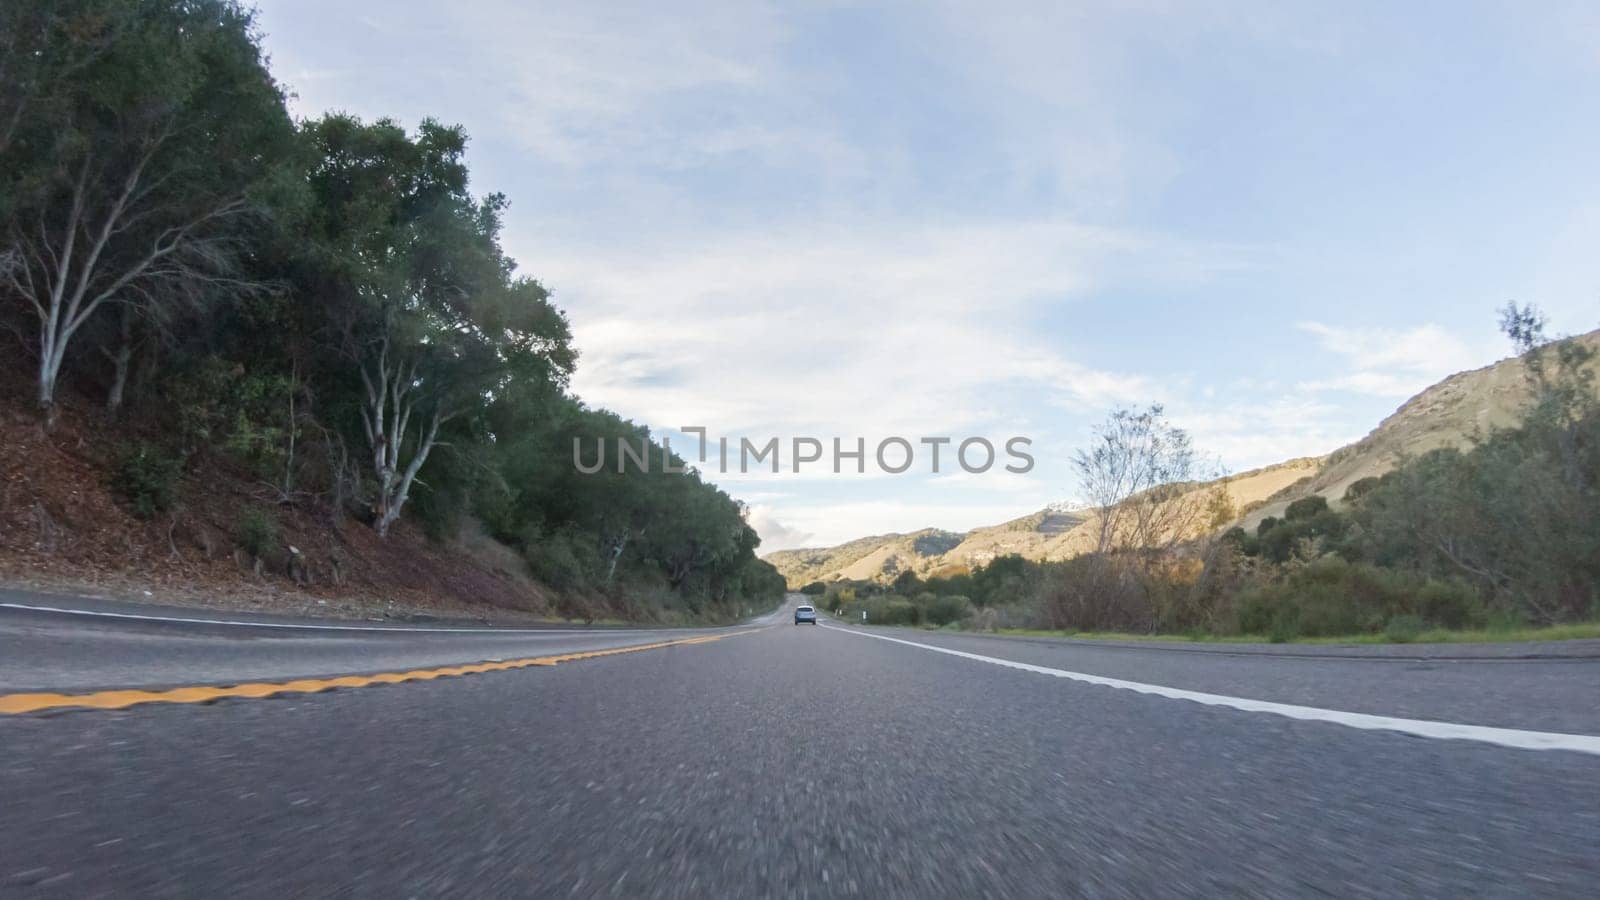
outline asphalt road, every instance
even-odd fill
[[[145,609],[133,605],[0,592],[0,692],[77,691],[111,688],[150,688],[397,671],[461,663],[583,652],[717,633],[719,629],[549,628],[498,628],[444,622],[414,625],[319,620],[168,608]],[[755,624],[775,622],[786,610],[759,619]]]
[[[80,896],[622,896],[723,897],[1594,896],[1600,881],[1600,738],[1600,694],[1600,658],[1520,659],[1503,652],[1409,650],[1397,658],[1200,653],[886,630],[797,627],[781,624],[694,634],[719,639],[527,669],[310,694],[0,716],[0,894]],[[224,682],[232,653],[257,677],[376,671],[392,659],[446,663],[680,639],[654,632],[479,634],[456,631],[354,632],[284,629],[0,611],[0,689],[77,688]],[[1507,747],[1534,731],[1578,735],[1565,751]],[[1353,726],[1364,714],[1425,720],[1400,732]],[[1441,723],[1491,727],[1454,740],[1420,736]],[[1205,692],[1235,706],[1142,692],[1140,688]],[[1302,721],[1287,709],[1324,712],[1333,719]]]

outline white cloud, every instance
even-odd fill
[[[587,399],[665,428],[704,424],[715,434],[854,436],[970,434],[1007,423],[1043,402],[1080,410],[1140,401],[1152,392],[1146,377],[1085,366],[1028,323],[1051,306],[1069,303],[1115,269],[1117,277],[1162,282],[1210,277],[1193,266],[1195,247],[1053,220],[936,227],[867,222],[739,235],[695,235],[693,242],[662,249],[580,246],[548,249],[532,262],[571,312],[582,359],[574,386]]]
[[[814,537],[811,533],[789,527],[778,518],[778,512],[773,506],[759,504],[749,507],[747,521],[756,531],[761,538],[760,553],[805,546],[807,541]]]
[[[1189,431],[1199,452],[1207,458],[1224,460],[1234,473],[1299,457],[1322,455],[1361,437],[1367,426],[1348,424],[1335,404],[1307,396],[1276,396],[1257,399],[1234,398],[1228,401],[1191,405],[1172,413],[1173,422]]]
[[[531,263],[571,313],[582,358],[573,386],[584,399],[667,431],[695,425],[730,439],[730,473],[717,472],[715,443],[704,475],[737,495],[788,489],[795,497],[762,505],[758,526],[766,551],[800,542],[833,543],[871,531],[926,527],[972,528],[1026,512],[1065,495],[1048,450],[1064,422],[1120,405],[1143,403],[1165,390],[1152,376],[1093,367],[1074,358],[1075,347],[1031,324],[1102,285],[1187,286],[1249,263],[1240,247],[1211,247],[1057,220],[936,225],[860,220],[752,233],[693,233],[665,246],[571,244],[546,247]],[[888,476],[877,470],[871,454],[882,437],[986,436],[998,447],[1015,434],[1034,438],[1039,467],[1032,475],[944,481]],[[794,436],[867,442],[867,474],[833,474],[829,456],[794,475],[786,464]],[[782,439],[784,471],[737,473],[737,439]],[[884,505],[820,504],[818,491],[849,485],[877,498],[916,498]],[[691,461],[697,447],[673,443]]]
[[[943,472],[927,481],[927,493],[936,495],[943,490],[969,490],[989,494],[1020,494],[1035,498],[1045,498],[1051,488],[1035,475],[1006,472],[1000,466],[1007,460],[1002,451],[995,469],[979,473],[959,469]],[[977,464],[977,456],[973,461]]]
[[[303,33],[300,42],[273,40],[280,75],[300,96],[298,111],[313,115],[330,108],[348,109],[369,117],[392,115],[409,122],[446,109],[477,111],[476,133],[506,135],[547,163],[585,166],[601,154],[666,164],[763,140],[745,121],[721,122],[714,127],[676,129],[667,102],[697,94],[730,97],[765,95],[780,73],[775,56],[788,30],[778,8],[759,3],[690,3],[665,14],[650,3],[525,3],[491,0],[455,4],[387,3],[378,14],[298,0],[270,2],[262,20],[270,35],[300,21],[343,32],[353,44],[381,45],[383,51],[363,58],[345,53],[337,66],[305,58],[300,46],[322,37]]]
[[[1316,322],[1301,322],[1297,327],[1319,337],[1324,348],[1344,358],[1350,370],[1342,375],[1302,382],[1298,387],[1306,392],[1345,391],[1389,398],[1407,398],[1449,375],[1482,363],[1482,356],[1460,337],[1436,325],[1426,324],[1407,330],[1338,327]]]
[[[550,161],[568,165],[590,165],[597,155],[626,156],[636,164],[683,165],[703,154],[717,154],[765,138],[737,115],[740,100],[767,94],[779,73],[776,56],[787,29],[777,8],[759,3],[688,5],[663,16],[656,5],[643,3],[591,4],[476,2],[453,5],[449,27],[474,53],[465,61],[478,83],[495,86],[501,122],[525,146]],[[671,101],[697,95],[720,95],[736,115],[709,128],[684,128],[672,119]]]

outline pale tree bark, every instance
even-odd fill
[[[298,359],[291,362],[291,370],[288,394],[288,426],[287,447],[282,479],[279,489],[280,497],[289,498],[294,495],[294,479],[296,460],[297,441],[300,422],[297,409],[296,399],[301,389]]]
[[[613,581],[616,568],[631,539],[635,537],[643,538],[646,529],[628,527],[621,532],[620,536],[613,537],[609,542],[609,557],[605,581],[608,585]]]
[[[131,308],[125,305],[121,311],[118,340],[114,350],[103,351],[113,365],[113,380],[107,394],[106,404],[108,412],[114,417],[118,414],[123,406],[131,361],[134,349],[133,334],[133,324],[134,314]]]
[[[429,404],[419,398],[416,364],[389,360],[390,343],[386,336],[381,342],[376,366],[370,373],[365,365],[360,370],[366,394],[363,424],[371,453],[371,463],[378,490],[374,505],[375,527],[380,537],[386,537],[392,525],[399,517],[418,473],[437,444],[438,428],[454,416],[436,403]],[[415,439],[411,442],[409,457],[405,455],[408,428],[414,413],[419,413],[419,405],[429,406],[428,410],[420,414]]]
[[[622,554],[625,550],[630,537],[630,532],[624,531],[619,538],[612,540],[611,545],[605,581],[609,585],[614,577],[615,570]]]
[[[107,196],[99,197],[101,185],[91,154],[86,154],[69,183],[66,214],[58,225],[50,222],[52,209],[39,209],[30,228],[14,224],[10,236],[20,263],[2,269],[7,284],[27,301],[39,323],[36,403],[49,428],[57,417],[56,396],[61,369],[76,334],[91,317],[109,302],[150,303],[161,288],[187,282],[228,282],[224,252],[199,235],[206,226],[244,211],[242,199],[230,198],[182,215],[164,205],[157,194],[165,177],[148,177],[148,169],[165,138],[160,136],[145,145],[128,170]],[[147,231],[143,238],[132,234],[157,217],[176,223]]]

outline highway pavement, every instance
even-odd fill
[[[0,750],[0,896],[1218,897],[1594,896],[1600,881],[1600,649],[1578,643],[1542,653],[1502,648],[1211,650],[1093,645],[893,629],[789,625],[788,610],[732,629],[501,631],[452,626],[329,628],[330,623],[142,611],[52,598],[0,607],[0,713]],[[458,676],[442,670],[470,662],[518,666]],[[319,690],[338,675],[364,676],[368,685]]]
[[[296,618],[173,608],[142,608],[131,604],[0,592],[0,692],[175,687],[185,685],[398,671],[424,667],[600,650],[718,633],[718,629],[649,629],[606,627],[503,628],[447,622],[412,624]],[[771,623],[788,614],[787,608],[757,619],[753,624]]]

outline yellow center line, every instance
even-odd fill
[[[200,703],[228,697],[261,698],[282,694],[313,693],[339,688],[372,686],[542,666],[553,666],[567,662],[676,646],[708,643],[730,637],[753,633],[762,629],[748,630],[608,649],[408,671],[272,682],[258,682],[227,686],[190,686],[158,691],[132,690],[108,690],[82,694],[22,693],[0,695],[0,715],[18,714],[61,708],[120,709],[147,703]]]

